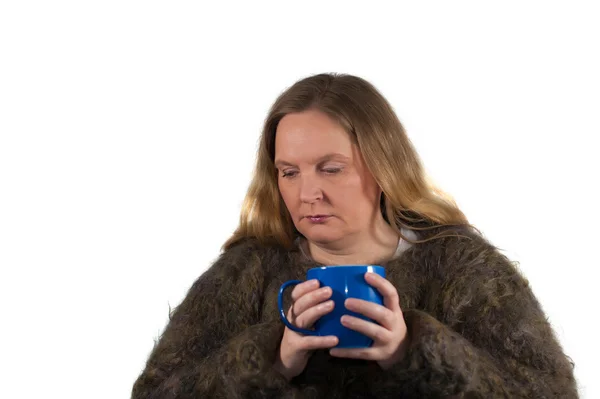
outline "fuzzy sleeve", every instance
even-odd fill
[[[404,311],[410,342],[408,353],[402,362],[385,372],[380,370],[373,381],[373,389],[377,398],[396,398],[400,391],[418,397],[494,398],[578,398],[572,364],[563,352],[542,309],[527,282],[509,260],[481,237],[447,240],[429,251],[429,265],[437,260],[440,268],[440,278],[432,301],[426,311],[413,309]]]
[[[144,369],[135,382],[132,391],[132,399],[246,398],[278,398],[293,397],[294,390],[283,377],[272,368],[283,331],[281,323],[259,323],[262,304],[265,279],[263,269],[254,247],[244,243],[229,249],[193,284],[183,301],[172,313],[165,330],[151,352]]]

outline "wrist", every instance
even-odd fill
[[[379,366],[384,370],[388,370],[397,364],[403,361],[407,355],[409,343],[408,340],[408,335],[403,341],[402,341],[400,345],[394,353],[394,354],[387,359],[378,362]]]
[[[283,364],[281,362],[279,358],[279,356],[275,361],[273,365],[273,369],[283,376],[288,382],[292,379],[291,378],[286,371],[287,371]]]

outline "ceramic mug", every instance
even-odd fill
[[[305,335],[330,336],[337,336],[339,341],[336,348],[364,348],[372,346],[372,339],[341,324],[341,316],[349,315],[373,322],[374,321],[364,316],[346,309],[344,303],[347,298],[357,298],[383,305],[383,296],[365,281],[364,274],[368,272],[376,273],[385,278],[385,270],[382,266],[372,265],[342,265],[340,266],[326,266],[310,269],[307,273],[307,280],[317,279],[320,283],[320,287],[331,286],[332,294],[330,299],[334,301],[334,310],[318,319],[314,326],[314,330],[300,328],[290,323],[283,308],[283,295],[286,288],[303,282],[299,280],[291,280],[284,283],[279,290],[278,305],[281,319],[286,326],[292,330]]]

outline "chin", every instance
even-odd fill
[[[344,235],[338,230],[323,226],[311,226],[310,228],[306,229],[299,230],[302,235],[307,239],[312,242],[324,244],[330,243],[339,240]]]

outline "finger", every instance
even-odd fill
[[[334,348],[329,351],[331,356],[336,357],[345,358],[349,358],[367,360],[377,360],[374,351],[370,348],[355,348],[351,349],[343,348]]]
[[[312,307],[308,309],[301,314],[296,317],[296,325],[302,328],[309,328],[320,318],[334,309],[334,302],[331,300],[325,302]]]
[[[315,279],[311,279],[297,285],[296,285],[292,291],[291,297],[294,302],[299,298],[304,295],[308,292],[318,289],[320,285],[319,281]]]
[[[344,304],[347,309],[365,316],[375,321],[385,327],[386,329],[390,330],[394,327],[395,317],[394,312],[386,307],[373,302],[363,300],[356,298],[347,298]]]
[[[330,300],[325,302],[320,303],[306,310],[301,314],[297,314],[294,308],[294,305],[291,306],[288,311],[287,316],[288,321],[298,327],[303,328],[311,328],[316,321],[321,317],[330,312],[334,309],[335,305],[334,300]]]
[[[350,329],[358,332],[367,336],[372,339],[376,342],[386,344],[391,340],[392,332],[389,330],[381,326],[371,322],[358,318],[351,316],[346,315],[341,318],[341,324]]]
[[[289,309],[287,313],[287,318],[290,323],[295,324],[295,320],[296,316],[294,313],[293,308],[293,304],[292,304]]]
[[[367,272],[365,275],[365,279],[367,283],[377,289],[379,293],[383,296],[384,301],[384,305],[389,309],[393,311],[401,311],[398,293],[395,287],[386,279],[382,277],[376,273],[371,272]]]
[[[297,316],[301,314],[308,309],[319,304],[320,303],[325,301],[331,297],[332,293],[332,289],[329,287],[323,287],[316,290],[306,293],[294,302],[294,312]]]
[[[337,345],[339,341],[336,336],[326,336],[322,337],[318,336],[303,336],[300,345],[303,350],[311,350],[331,348]]]

